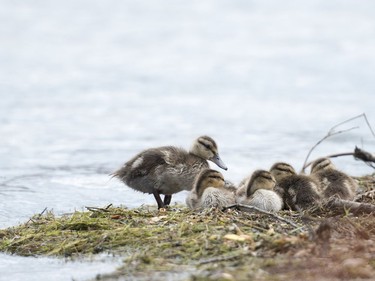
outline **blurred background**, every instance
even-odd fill
[[[217,141],[222,159],[230,169],[222,172],[227,179],[236,183],[256,169],[268,169],[275,161],[287,161],[300,171],[308,152],[315,143],[327,134],[332,126],[366,112],[369,122],[375,129],[375,2],[370,0],[250,1],[209,0],[203,1],[158,0],[154,1],[84,0],[44,1],[0,0],[0,227],[8,227],[23,222],[46,207],[60,214],[82,209],[86,206],[124,205],[130,207],[155,203],[153,197],[135,192],[108,175],[141,150],[153,146],[172,145],[188,148],[196,137],[207,133]],[[27,260],[0,255],[0,271],[5,272],[15,280],[24,278],[24,274],[34,272],[35,280],[52,277],[56,280],[84,279],[103,271],[107,263],[93,271],[90,264],[61,263],[51,260]],[[327,139],[313,151],[310,160],[329,154],[352,151],[356,145],[371,152],[375,152],[375,139],[362,117],[339,126],[337,130],[354,129]],[[333,159],[338,168],[354,176],[374,173],[373,169],[349,157]],[[184,202],[186,193],[176,195],[171,202]]]

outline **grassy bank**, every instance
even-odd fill
[[[347,212],[335,214],[324,208],[312,213],[300,213],[284,211],[275,216],[252,211],[247,212],[232,208],[225,211],[209,210],[202,212],[193,212],[182,206],[173,206],[163,213],[152,207],[145,206],[135,209],[109,206],[104,208],[90,208],[86,211],[56,217],[53,213],[48,211],[33,217],[25,223],[16,227],[0,230],[0,251],[25,256],[41,256],[80,257],[105,252],[117,255],[124,260],[124,265],[118,271],[106,276],[97,276],[101,280],[127,280],[134,277],[138,280],[158,280],[162,279],[181,280],[248,280],[252,278],[259,280],[301,280],[312,280],[371,279],[375,274],[375,216],[371,214],[355,216]],[[374,190],[374,177],[361,178],[362,193]],[[370,192],[359,199],[368,203],[375,203],[374,194]]]

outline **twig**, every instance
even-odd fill
[[[339,153],[326,156],[324,157],[327,158],[332,158],[344,156],[352,156],[355,154],[352,152],[348,152],[344,153]],[[304,172],[306,168],[310,166],[312,163],[316,161],[317,160],[312,160],[314,161],[311,161],[306,164],[305,163],[302,171],[303,172]]]
[[[345,213],[348,212],[355,214],[374,214],[375,216],[375,205],[368,203],[360,203],[347,200],[345,200],[337,198],[331,198],[323,205],[332,211],[341,212]]]
[[[85,208],[90,211],[93,212],[109,212],[109,210],[108,210],[112,205],[113,204],[109,204],[108,206],[104,208],[96,207],[90,207],[86,206]]]
[[[255,210],[259,212],[273,217],[277,219],[287,223],[291,225],[296,228],[300,228],[300,226],[291,221],[281,217],[273,213],[265,211],[261,209],[254,206],[247,205],[241,204],[235,204],[227,206],[222,210],[226,210],[232,208],[242,208],[250,210]]]
[[[45,207],[42,212],[37,215],[36,218],[38,219],[46,212],[48,208],[46,207]],[[30,218],[26,223],[27,225],[30,221],[34,223],[36,222],[32,219],[34,218]]]
[[[353,127],[348,129],[335,132],[332,131],[332,127],[329,131],[328,134],[318,141],[309,151],[307,155],[303,164],[302,171],[304,174],[305,169],[309,166],[306,164],[313,150],[321,143],[325,140],[335,135],[350,131],[354,129],[356,129],[359,127]]]
[[[344,156],[352,156],[357,160],[361,160],[365,162],[368,165],[374,168],[375,170],[375,167],[371,162],[375,163],[375,156],[368,152],[364,150],[357,147],[355,147],[354,152],[339,153],[326,156],[324,157],[327,158],[332,158]],[[312,164],[315,160],[313,161],[308,162],[310,163],[305,164],[304,169],[303,171]]]
[[[332,127],[328,132],[326,136],[325,136],[314,145],[309,151],[305,159],[301,172],[304,173],[305,169],[312,163],[310,161],[309,165],[306,164],[313,150],[321,143],[328,138],[335,135],[350,131],[351,130],[358,128],[359,127],[353,127],[346,130],[336,131],[334,130],[338,127],[344,124],[359,118],[364,118],[367,125],[372,135],[375,137],[375,133],[370,124],[365,113],[363,113],[359,115],[346,120]],[[372,167],[374,166],[372,164],[366,163]]]
[[[364,118],[373,136],[375,137],[375,135],[374,131],[371,126],[369,122],[365,113],[362,114],[362,115]],[[360,114],[359,118],[361,116]]]
[[[364,118],[367,125],[373,136],[375,137],[375,134],[369,122],[365,113],[363,113],[359,115],[346,120],[332,127],[329,132],[330,133],[334,131],[334,129],[344,124],[354,120],[362,117]]]
[[[45,207],[42,212],[37,216],[40,217],[47,211],[47,207]]]

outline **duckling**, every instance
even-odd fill
[[[311,169],[311,176],[315,178],[320,184],[322,188],[323,196],[328,199],[333,196],[336,196],[342,199],[347,200],[353,200],[356,194],[357,188],[358,190],[358,185],[354,179],[342,172],[336,169],[335,165],[327,158],[320,158],[313,162]]]
[[[247,178],[242,181],[239,188],[236,193],[236,199],[237,203],[254,206],[266,211],[276,212],[282,209],[283,205],[282,198],[274,190],[276,185],[276,181],[270,172],[263,170],[255,170],[251,176]]]
[[[237,188],[235,184],[233,182],[226,180],[225,179],[225,183],[224,188],[234,193],[238,192],[237,191]]]
[[[201,136],[195,140],[189,152],[183,149],[171,146],[167,146],[156,148],[151,148],[141,152],[127,162],[118,170],[113,173],[111,177],[117,177],[127,185],[135,190],[154,195],[156,201],[159,209],[169,205],[173,194],[185,190],[191,190],[196,176],[200,171],[209,167],[207,160],[210,160],[221,168],[227,170],[226,166],[219,156],[217,144],[210,136]],[[163,202],[159,194],[165,194]]]
[[[210,169],[205,169],[198,175],[195,181],[193,188],[186,198],[186,203],[190,209],[201,209],[214,207],[217,208],[222,208],[226,206],[231,205],[235,203],[235,197],[234,193],[227,187],[222,174],[220,172]]]
[[[289,164],[281,162],[277,162],[271,167],[270,171],[276,180],[277,184],[277,188],[275,190],[283,199],[284,203],[284,207],[294,210],[306,209],[312,206],[320,201],[321,197],[319,188],[319,184],[312,178],[308,176],[304,175],[297,175],[293,167]]]

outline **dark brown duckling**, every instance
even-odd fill
[[[284,208],[288,208],[292,210],[303,210],[313,206],[320,202],[321,198],[318,181],[317,183],[313,178],[305,175],[298,175],[290,164],[279,162],[273,165],[270,170],[271,174],[275,177],[277,184],[276,192],[278,192],[283,199],[284,203]]]
[[[320,158],[313,162],[311,169],[311,177],[315,178],[320,184],[322,191],[323,196],[327,199],[333,196],[346,200],[353,200],[356,194],[357,188],[358,190],[358,185],[355,180],[346,174],[336,169],[334,165],[329,158]]]

